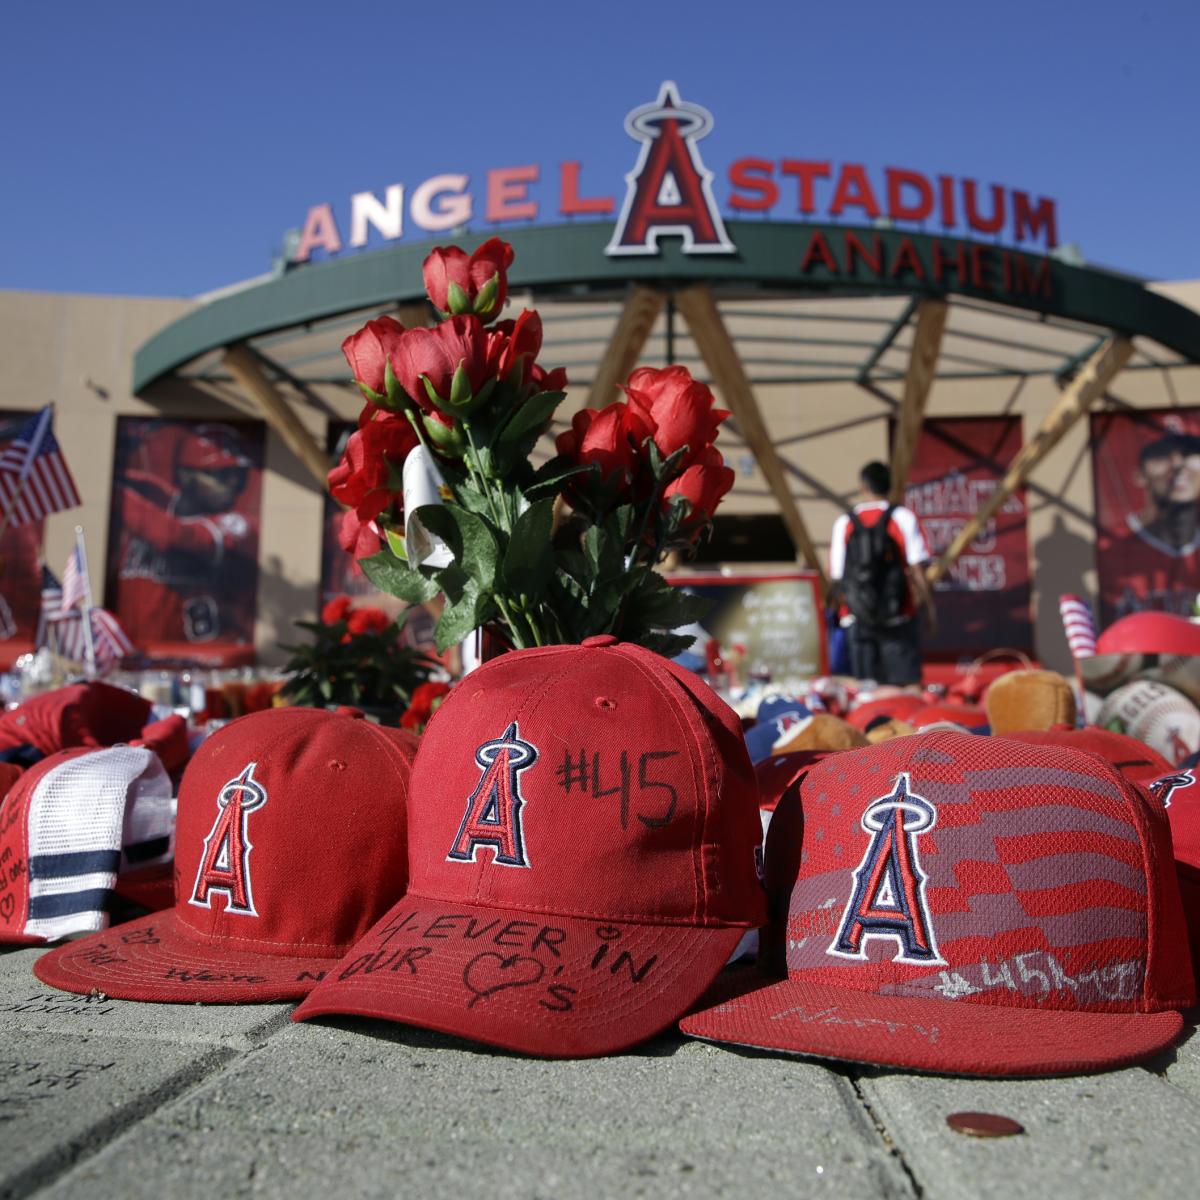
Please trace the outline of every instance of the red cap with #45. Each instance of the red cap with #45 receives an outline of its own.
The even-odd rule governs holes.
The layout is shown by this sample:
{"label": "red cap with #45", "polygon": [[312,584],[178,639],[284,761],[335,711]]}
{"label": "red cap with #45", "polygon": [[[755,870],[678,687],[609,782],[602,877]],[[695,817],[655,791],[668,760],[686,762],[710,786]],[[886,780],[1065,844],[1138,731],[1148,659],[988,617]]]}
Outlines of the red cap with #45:
{"label": "red cap with #45", "polygon": [[680,1028],[693,1036],[820,1057],[932,1071],[993,1076],[1064,1074],[1135,1063],[1167,1047],[1182,1029],[1180,1010],[1194,1004],[1195,996],[1165,814],[1139,788],[1093,754],[966,734],[939,732],[901,738],[835,756],[815,766],[778,806],[767,839],[766,874],[773,919],[763,941],[772,970],[787,977],[686,1017]]}
{"label": "red cap with #45", "polygon": [[184,773],[178,803],[174,908],[63,946],[42,956],[33,966],[36,976],[49,985],[81,994],[97,989],[117,998],[189,1002],[245,1002],[301,998],[405,890],[406,790],[416,741],[410,734],[370,724],[357,711],[279,708],[236,719],[204,741]]}
{"label": "red cap with #45", "polygon": [[765,919],[765,904],[755,865],[760,832],[754,776],[736,715],[697,678],[648,650],[600,636],[582,644],[507,653],[462,681],[436,711],[422,739],[413,772],[409,852],[410,890],[297,1010],[296,1019],[341,1012],[401,1021],[534,1054],[563,1057],[602,1054],[633,1045],[672,1024],[710,984],[747,930]]}

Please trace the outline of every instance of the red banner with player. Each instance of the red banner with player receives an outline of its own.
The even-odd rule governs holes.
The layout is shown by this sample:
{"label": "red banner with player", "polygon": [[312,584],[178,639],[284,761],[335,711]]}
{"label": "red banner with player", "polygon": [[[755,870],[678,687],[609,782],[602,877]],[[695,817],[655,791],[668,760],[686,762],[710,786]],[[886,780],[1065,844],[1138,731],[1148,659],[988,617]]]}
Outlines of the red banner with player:
{"label": "red banner with player", "polygon": [[[1003,647],[1029,652],[1032,648],[1031,594],[1024,491],[1017,491],[970,544],[946,578],[936,586],[937,635],[924,637],[923,650],[935,657],[975,656],[990,648]],[[926,419],[920,436],[909,475],[905,503],[920,519],[933,558],[937,558],[990,496],[1023,443],[1020,417]]]}
{"label": "red banner with player", "polygon": [[[43,521],[35,521],[14,527],[10,525],[0,537],[0,669],[8,669],[18,656],[32,649],[39,621],[41,585],[40,557],[43,540]],[[0,412],[0,454],[4,451],[12,439],[28,420],[30,413]]]}
{"label": "red banner with player", "polygon": [[107,602],[139,649],[158,660],[176,660],[211,666],[235,666],[253,662],[264,441],[264,426],[255,422],[204,422],[122,418],[118,423],[106,580]]}
{"label": "red banner with player", "polygon": [[1091,442],[1097,535],[1096,546],[1102,628],[1131,612],[1153,610],[1192,616],[1200,583],[1200,408],[1101,413],[1091,417]]}

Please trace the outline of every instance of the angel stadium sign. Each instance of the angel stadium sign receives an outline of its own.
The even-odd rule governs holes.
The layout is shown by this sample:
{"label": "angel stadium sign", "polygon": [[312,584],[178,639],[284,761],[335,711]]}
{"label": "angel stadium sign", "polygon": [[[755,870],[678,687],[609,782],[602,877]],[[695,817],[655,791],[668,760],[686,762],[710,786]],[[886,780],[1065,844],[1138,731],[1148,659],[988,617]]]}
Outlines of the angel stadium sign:
{"label": "angel stadium sign", "polygon": [[[631,110],[624,129],[639,146],[623,187],[600,194],[584,194],[581,160],[563,162],[550,174],[534,163],[488,169],[480,187],[465,173],[441,173],[412,185],[396,181],[382,191],[355,192],[339,215],[330,202],[310,207],[290,259],[296,264],[366,246],[373,235],[385,241],[465,229],[480,219],[489,225],[536,222],[546,217],[613,219],[612,234],[604,250],[608,256],[656,256],[664,239],[678,239],[687,255],[734,255],[738,249],[727,230],[726,219],[745,215],[811,222],[836,221],[859,227],[840,236],[816,233],[802,260],[801,275],[814,268],[834,275],[863,265],[880,275],[904,275],[937,284],[953,273],[961,284],[993,278],[1007,290],[1042,287],[1023,255],[1012,255],[995,242],[1051,250],[1058,244],[1055,201],[1022,190],[956,176],[892,167],[873,172],[858,163],[792,158],[739,157],[729,165],[723,181],[724,205],[718,204],[713,187],[715,177],[702,160],[699,143],[713,129],[713,117],[704,107],[683,99],[674,83],[666,81],[654,101]],[[964,236],[983,235],[992,243],[934,242],[934,252],[921,254],[912,241],[864,237],[861,227],[923,226],[927,221]],[[556,212],[550,215],[533,190],[556,184]]]}

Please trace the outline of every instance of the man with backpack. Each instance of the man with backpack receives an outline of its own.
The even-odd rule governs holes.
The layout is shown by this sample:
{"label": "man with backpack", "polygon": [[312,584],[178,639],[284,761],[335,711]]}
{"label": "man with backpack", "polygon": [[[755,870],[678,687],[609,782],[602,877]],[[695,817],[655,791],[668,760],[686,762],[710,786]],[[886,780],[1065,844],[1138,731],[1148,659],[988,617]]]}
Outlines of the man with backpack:
{"label": "man with backpack", "polygon": [[921,681],[920,640],[916,609],[924,607],[932,617],[932,596],[922,568],[931,556],[915,513],[903,506],[888,503],[892,475],[885,464],[873,460],[860,471],[861,502],[836,520],[831,536],[830,557],[831,598],[840,602],[841,624],[846,631],[852,672],[857,678],[903,686]]}

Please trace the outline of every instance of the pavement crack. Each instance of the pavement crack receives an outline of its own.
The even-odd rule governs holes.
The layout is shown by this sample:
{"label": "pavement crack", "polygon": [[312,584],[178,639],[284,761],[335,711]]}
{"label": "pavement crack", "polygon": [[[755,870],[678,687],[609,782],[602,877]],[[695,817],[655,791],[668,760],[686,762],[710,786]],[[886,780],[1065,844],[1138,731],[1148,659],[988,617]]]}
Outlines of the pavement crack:
{"label": "pavement crack", "polygon": [[848,1074],[843,1075],[874,1127],[890,1156],[894,1159],[906,1178],[913,1196],[918,1200],[923,1200],[924,1189],[906,1158],[902,1149],[893,1138],[862,1087],[860,1077]]}
{"label": "pavement crack", "polygon": [[106,1148],[129,1129],[167,1104],[177,1099],[242,1057],[239,1051],[225,1047],[213,1047],[209,1052],[168,1077],[157,1087],[137,1097],[88,1128],[79,1135],[55,1147],[0,1185],[0,1200],[20,1200],[51,1185],[60,1177]]}

